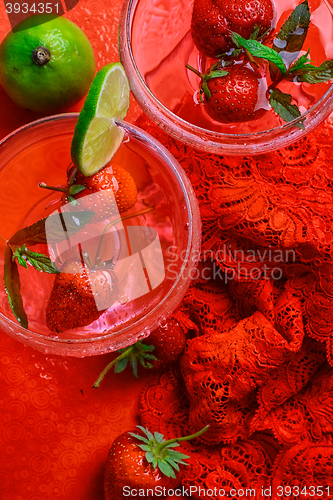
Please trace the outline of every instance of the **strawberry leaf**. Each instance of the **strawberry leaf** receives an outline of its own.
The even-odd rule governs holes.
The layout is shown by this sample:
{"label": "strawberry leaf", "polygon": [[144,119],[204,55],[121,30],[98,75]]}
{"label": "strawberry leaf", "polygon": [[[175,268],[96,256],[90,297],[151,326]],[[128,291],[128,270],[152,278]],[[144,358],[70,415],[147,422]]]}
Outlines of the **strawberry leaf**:
{"label": "strawberry leaf", "polygon": [[160,470],[165,476],[169,477],[176,478],[173,468],[166,462],[160,459],[157,459],[157,465]]}
{"label": "strawberry leaf", "polygon": [[154,460],[154,456],[152,452],[148,451],[145,455],[145,457],[149,463],[152,463]]}
{"label": "strawberry leaf", "polygon": [[132,369],[133,374],[137,379],[138,377],[138,364],[136,356],[135,358],[130,357],[130,365]]}
{"label": "strawberry leaf", "polygon": [[[146,443],[149,443],[149,439],[148,439],[145,437],[138,434],[137,434],[130,432],[128,433],[133,437]],[[137,427],[139,427],[138,425]]]}
{"label": "strawberry leaf", "polygon": [[254,56],[260,58],[266,59],[275,65],[281,71],[282,75],[286,74],[286,69],[285,64],[281,56],[273,49],[255,40],[247,40],[242,37],[236,33],[232,31],[231,35],[233,42],[239,47],[243,47]]}
{"label": "strawberry leaf", "polygon": [[164,438],[163,434],[156,432],[154,432],[154,437],[157,442],[160,443],[164,440]]}
{"label": "strawberry leaf", "polygon": [[12,257],[17,258],[19,264],[26,268],[27,268],[27,262],[31,264],[37,271],[46,273],[55,274],[60,272],[53,263],[48,256],[43,254],[31,251],[24,246],[15,250]]}
{"label": "strawberry leaf", "polygon": [[114,372],[116,373],[120,373],[125,370],[126,367],[128,363],[129,358],[127,357],[125,357],[117,362],[115,366]]}
{"label": "strawberry leaf", "polygon": [[225,76],[228,74],[228,71],[222,70],[215,70],[211,72],[205,77],[206,81],[210,80],[211,79],[220,77]]}
{"label": "strawberry leaf", "polygon": [[143,445],[138,445],[140,449],[143,449],[141,450],[145,451],[149,452],[150,450],[150,446],[147,444]]}
{"label": "strawberry leaf", "polygon": [[[289,122],[301,116],[301,114],[297,106],[291,104],[291,95],[283,93],[280,90],[276,89],[271,92],[269,97],[269,101],[271,105],[274,110],[284,121]],[[304,124],[301,122],[299,122],[294,125],[299,128],[304,129]]]}
{"label": "strawberry leaf", "polygon": [[69,203],[73,206],[77,206],[78,204],[77,200],[72,196],[70,195],[69,194],[67,198]]}
{"label": "strawberry leaf", "polygon": [[166,462],[170,464],[172,468],[173,468],[177,471],[179,471],[179,466],[172,458],[167,456],[165,459]]}
{"label": "strawberry leaf", "polygon": [[83,185],[76,184],[78,185],[71,185],[70,190],[69,188],[69,193],[70,195],[74,195],[79,193],[85,189],[87,188]]}
{"label": "strawberry leaf", "polygon": [[260,30],[260,29],[259,25],[256,24],[249,38],[252,40],[257,40],[259,36]]}
{"label": "strawberry leaf", "polygon": [[17,263],[13,258],[13,253],[11,248],[7,246],[5,251],[4,260],[4,279],[5,287],[8,298],[9,303],[14,315],[21,326],[27,329],[28,327],[28,321],[27,316],[24,309],[23,302],[20,289],[20,282]]}
{"label": "strawberry leaf", "polygon": [[[73,235],[85,226],[90,220],[94,216],[94,212],[90,211],[74,211],[72,212],[66,212],[58,214],[54,214],[40,220],[35,223],[16,232],[11,238],[8,243],[12,246],[43,244],[47,243],[47,239],[53,242],[58,242],[64,240],[64,230]],[[47,225],[47,238],[46,235],[46,223]]]}

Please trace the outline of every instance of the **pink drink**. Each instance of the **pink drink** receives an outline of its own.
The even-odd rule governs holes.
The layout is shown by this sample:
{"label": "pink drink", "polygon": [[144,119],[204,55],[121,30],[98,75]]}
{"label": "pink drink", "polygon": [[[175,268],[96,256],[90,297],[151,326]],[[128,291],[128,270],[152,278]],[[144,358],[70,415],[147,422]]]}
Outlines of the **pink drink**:
{"label": "pink drink", "polygon": [[[113,224],[109,220],[86,224],[73,238],[68,248],[64,247],[64,242],[34,245],[31,250],[48,255],[59,268],[62,262],[77,256],[76,238],[93,261],[97,257],[115,261],[110,273],[115,272],[119,280],[119,291],[116,301],[92,323],[82,328],[64,332],[58,335],[46,328],[45,311],[56,275],[39,272],[29,265],[27,270],[19,266],[22,296],[29,323],[29,330],[38,334],[66,339],[97,338],[111,333],[116,341],[115,347],[130,343],[120,336],[125,329],[129,336],[134,326],[138,325],[136,334],[146,336],[145,331],[169,314],[180,300],[179,290],[190,281],[190,269],[182,275],[184,268],[192,268],[195,262],[190,260],[191,248],[197,248],[199,240],[198,227],[195,232],[196,243],[192,246],[192,212],[187,193],[192,194],[183,173],[168,169],[166,160],[135,127],[129,127],[129,131],[114,158],[113,163],[125,169],[132,175],[138,190],[137,202],[131,209],[114,217]],[[51,124],[58,127],[53,131],[47,128],[45,137],[40,133],[43,124],[24,132],[25,136],[1,157],[0,181],[2,188],[2,196],[0,202],[0,225],[2,238],[9,240],[15,232],[61,210],[78,210],[68,205],[64,207],[58,202],[60,193],[39,188],[41,182],[52,186],[67,185],[67,169],[70,162],[70,146],[76,116]],[[0,313],[11,320],[14,328],[17,322],[10,308],[4,287],[0,288]],[[0,258],[3,263],[5,244],[0,242]],[[101,235],[106,232],[100,245]],[[148,241],[146,235],[148,229]]]}
{"label": "pink drink", "polygon": [[[190,30],[193,0],[166,0],[162,3],[151,0],[142,0],[137,4],[132,23],[132,52],[139,72],[153,95],[169,110],[180,118],[201,128],[224,134],[250,134],[275,128],[286,123],[270,109],[265,96],[267,86],[266,79],[262,79],[259,91],[259,100],[258,107],[263,107],[268,110],[261,118],[245,123],[232,123],[224,124],[213,120],[205,111],[204,106],[197,104],[198,100],[196,93],[201,79],[185,68],[187,63],[203,72],[211,65],[212,61],[201,55],[193,43]],[[327,0],[309,1],[311,16],[310,27],[300,55],[304,54],[310,48],[310,57],[314,65],[318,66],[327,59],[333,58],[333,23],[332,8]],[[286,81],[278,86],[282,91],[291,94],[302,114],[310,108],[326,93],[330,86],[330,82],[313,85],[305,83],[294,84]],[[278,31],[291,12],[300,3],[294,0],[276,0],[274,24]],[[268,85],[272,82],[268,78]]]}

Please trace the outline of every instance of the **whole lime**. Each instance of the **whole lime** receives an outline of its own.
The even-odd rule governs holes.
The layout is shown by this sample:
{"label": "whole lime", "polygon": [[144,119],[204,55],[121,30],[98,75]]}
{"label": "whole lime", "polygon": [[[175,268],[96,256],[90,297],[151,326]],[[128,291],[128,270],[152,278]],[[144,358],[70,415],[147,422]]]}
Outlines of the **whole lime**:
{"label": "whole lime", "polygon": [[32,16],[18,24],[5,38],[0,47],[0,81],[5,91],[18,106],[40,113],[60,112],[64,107],[74,104],[84,97],[94,76],[95,70],[95,61],[92,47],[87,37],[77,25],[63,17],[50,14],[40,14]]}

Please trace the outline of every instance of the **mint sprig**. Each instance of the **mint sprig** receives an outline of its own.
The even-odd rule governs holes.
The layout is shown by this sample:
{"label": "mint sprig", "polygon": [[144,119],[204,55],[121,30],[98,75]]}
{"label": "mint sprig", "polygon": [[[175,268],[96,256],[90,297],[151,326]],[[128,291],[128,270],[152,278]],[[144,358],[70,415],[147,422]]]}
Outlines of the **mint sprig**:
{"label": "mint sprig", "polygon": [[[296,7],[285,22],[276,36],[273,41],[273,49],[277,52],[288,53],[288,64],[290,65],[295,59],[302,48],[307,34],[310,23],[310,12],[307,0],[304,1],[304,2]],[[275,66],[270,63],[269,68],[270,74],[272,81],[275,81],[279,76]]]}
{"label": "mint sprig", "polygon": [[[269,96],[269,100],[270,104],[274,110],[284,121],[289,122],[301,116],[300,111],[296,105],[291,104],[292,99],[290,95],[282,92],[278,89],[274,89]],[[303,122],[298,122],[294,124],[297,127],[303,129],[305,128]]]}
{"label": "mint sprig", "polygon": [[296,7],[284,23],[279,32],[274,39],[273,44],[273,49],[279,53],[282,51],[291,53],[298,52],[302,49],[303,44],[307,35],[310,23],[310,12],[307,0]]}
{"label": "mint sprig", "polygon": [[261,43],[256,40],[246,39],[242,37],[238,34],[232,31],[231,36],[233,41],[237,47],[242,47],[255,57],[262,58],[274,64],[280,71],[284,76],[286,73],[286,67],[284,62],[281,56],[273,49]]}
{"label": "mint sprig", "polygon": [[291,67],[289,73],[292,77],[296,77],[298,82],[306,82],[310,84],[314,84],[326,82],[330,81],[333,77],[333,59],[324,61],[318,68],[310,63],[312,62],[308,57],[308,52],[307,54],[298,59]]}
{"label": "mint sprig", "polygon": [[16,248],[13,252],[13,259],[17,258],[17,262],[26,269],[28,267],[27,262],[38,271],[47,273],[52,274],[56,274],[60,272],[56,267],[49,257],[44,254],[34,252],[30,250],[24,245],[21,247]]}
{"label": "mint sprig", "polygon": [[[16,232],[9,240],[8,244],[12,246],[20,246],[24,244],[28,245],[43,244],[47,243],[47,239],[53,242],[58,242],[64,240],[64,236],[65,232],[71,235],[75,234],[87,224],[96,213],[92,211],[74,211],[72,212],[63,212],[59,214],[53,214],[45,218],[41,219],[35,223]],[[47,237],[46,234],[46,220],[47,222]]]}
{"label": "mint sprig", "polygon": [[4,280],[5,288],[8,298],[9,303],[13,313],[17,320],[20,325],[24,328],[28,329],[28,321],[27,316],[24,309],[23,302],[20,289],[20,282],[18,268],[17,263],[15,259],[13,259],[13,251],[8,245],[5,250],[4,259]]}

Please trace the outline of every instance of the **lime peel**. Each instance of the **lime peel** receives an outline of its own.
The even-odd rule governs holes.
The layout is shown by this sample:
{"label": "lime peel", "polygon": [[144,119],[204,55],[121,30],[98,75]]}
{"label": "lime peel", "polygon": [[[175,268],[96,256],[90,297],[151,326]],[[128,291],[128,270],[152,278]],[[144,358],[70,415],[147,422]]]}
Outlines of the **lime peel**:
{"label": "lime peel", "polygon": [[106,65],[97,73],[91,85],[75,129],[71,149],[71,156],[74,164],[84,176],[90,176],[102,169],[111,159],[121,144],[125,131],[116,125],[116,120],[122,120],[126,115],[129,107],[130,97],[130,89],[128,80],[122,64],[117,62]]}

